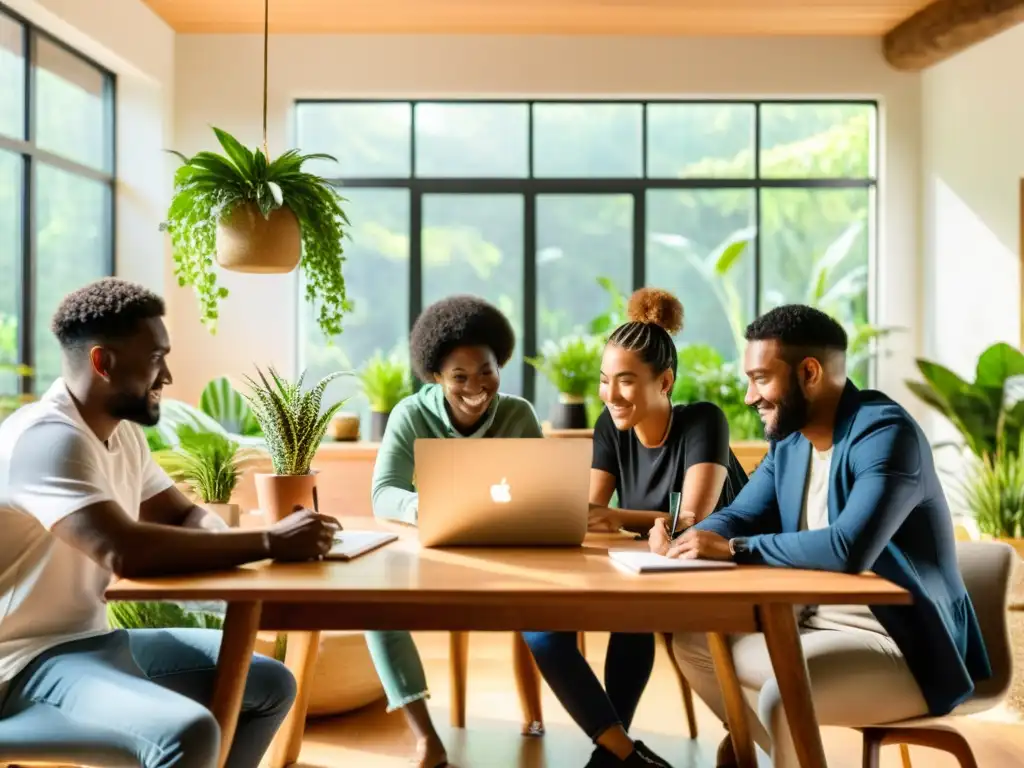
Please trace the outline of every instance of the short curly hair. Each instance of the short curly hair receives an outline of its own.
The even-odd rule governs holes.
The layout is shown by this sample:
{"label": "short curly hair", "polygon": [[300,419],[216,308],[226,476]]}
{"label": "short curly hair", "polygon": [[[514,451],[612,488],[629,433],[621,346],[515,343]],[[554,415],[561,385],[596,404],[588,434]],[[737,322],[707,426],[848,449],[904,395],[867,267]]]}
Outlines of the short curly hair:
{"label": "short curly hair", "polygon": [[415,373],[423,382],[432,383],[434,375],[440,371],[443,361],[454,349],[464,346],[487,346],[493,351],[499,367],[503,367],[511,358],[515,345],[515,333],[508,319],[499,309],[480,298],[469,295],[456,295],[441,300],[424,309],[415,322],[410,339],[410,360]]}
{"label": "short curly hair", "polygon": [[64,349],[73,349],[87,343],[125,337],[134,333],[140,321],[164,316],[165,306],[163,299],[139,284],[114,277],[106,277],[88,284],[65,296],[51,320],[51,330]]}
{"label": "short curly hair", "polygon": [[816,350],[838,352],[846,352],[848,345],[848,337],[846,332],[837,321],[822,311],[806,305],[792,304],[777,307],[758,317],[746,328],[746,341],[762,341],[771,340],[778,341],[782,347],[803,350]]}

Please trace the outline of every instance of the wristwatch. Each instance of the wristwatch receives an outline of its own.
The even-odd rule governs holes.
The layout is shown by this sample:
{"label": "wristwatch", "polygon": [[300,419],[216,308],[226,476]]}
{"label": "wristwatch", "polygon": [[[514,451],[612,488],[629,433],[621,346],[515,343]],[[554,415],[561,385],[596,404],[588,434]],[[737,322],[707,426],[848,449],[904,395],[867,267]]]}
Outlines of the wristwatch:
{"label": "wristwatch", "polygon": [[749,544],[747,539],[743,537],[737,537],[729,540],[729,550],[732,557],[735,560],[741,559],[742,557],[750,552]]}

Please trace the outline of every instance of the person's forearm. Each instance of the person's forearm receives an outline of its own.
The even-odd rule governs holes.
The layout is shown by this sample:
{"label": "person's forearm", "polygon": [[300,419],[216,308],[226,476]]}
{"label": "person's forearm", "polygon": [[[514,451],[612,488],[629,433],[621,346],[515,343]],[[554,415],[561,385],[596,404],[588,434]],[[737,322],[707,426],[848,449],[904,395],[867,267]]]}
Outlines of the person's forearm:
{"label": "person's forearm", "polygon": [[372,502],[373,514],[377,518],[414,526],[417,524],[418,500],[418,493],[391,486],[382,486],[373,493]]}
{"label": "person's forearm", "polygon": [[213,531],[145,523],[139,523],[133,526],[118,546],[119,552],[114,554],[115,571],[120,577],[139,578],[230,569],[241,565],[270,557],[270,534],[264,530],[241,530]]}
{"label": "person's forearm", "polygon": [[598,509],[602,511],[608,511],[617,518],[621,527],[633,533],[647,534],[658,518],[666,518],[668,514],[658,511],[645,511],[603,507]]}

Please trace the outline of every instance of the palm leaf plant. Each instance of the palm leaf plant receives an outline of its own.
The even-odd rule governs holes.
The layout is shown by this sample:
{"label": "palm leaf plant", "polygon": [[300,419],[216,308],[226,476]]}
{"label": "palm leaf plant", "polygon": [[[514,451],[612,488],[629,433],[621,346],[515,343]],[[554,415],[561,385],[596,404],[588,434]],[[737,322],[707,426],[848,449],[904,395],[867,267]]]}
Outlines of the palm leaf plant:
{"label": "palm leaf plant", "polygon": [[199,407],[201,411],[215,420],[229,433],[249,437],[258,437],[262,435],[259,424],[245,400],[227,377],[222,376],[211,380],[201,393]]}
{"label": "palm leaf plant", "polygon": [[154,454],[154,458],[174,481],[186,484],[204,504],[228,504],[241,478],[247,453],[241,450],[238,443],[223,434],[199,430],[189,424],[182,424],[177,427],[178,446],[174,449],[165,449]]}
{"label": "palm leaf plant", "polygon": [[[307,301],[318,306],[318,324],[328,339],[340,333],[342,316],[351,309],[342,272],[344,257],[343,242],[349,222],[341,204],[343,200],[325,178],[301,170],[304,163],[313,159],[335,159],[326,154],[303,154],[293,148],[271,161],[263,149],[250,150],[229,133],[213,127],[224,154],[204,151],[190,157],[174,152],[183,162],[174,177],[174,193],[164,227],[170,233],[175,273],[180,286],[192,286],[199,302],[202,322],[212,332],[216,331],[220,301],[228,296],[228,289],[219,285],[214,263],[241,271],[286,272],[294,268],[301,240],[301,264]],[[239,247],[245,254],[225,256],[226,243]]]}

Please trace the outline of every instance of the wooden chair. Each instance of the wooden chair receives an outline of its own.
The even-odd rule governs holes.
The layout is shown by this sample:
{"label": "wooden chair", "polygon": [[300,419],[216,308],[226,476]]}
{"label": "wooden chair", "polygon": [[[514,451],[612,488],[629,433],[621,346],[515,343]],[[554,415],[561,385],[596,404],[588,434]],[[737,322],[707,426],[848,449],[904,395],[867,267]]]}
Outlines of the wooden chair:
{"label": "wooden chair", "polygon": [[1009,688],[1013,673],[1013,658],[1006,616],[1016,554],[1012,548],[1004,543],[958,541],[957,546],[958,560],[965,584],[978,617],[993,673],[990,678],[977,684],[974,695],[944,718],[921,718],[863,728],[863,768],[878,768],[882,745],[900,744],[904,768],[911,768],[908,745],[916,745],[945,751],[956,757],[962,768],[979,768],[970,744],[956,726],[959,716],[980,712],[992,708],[1004,698]]}

